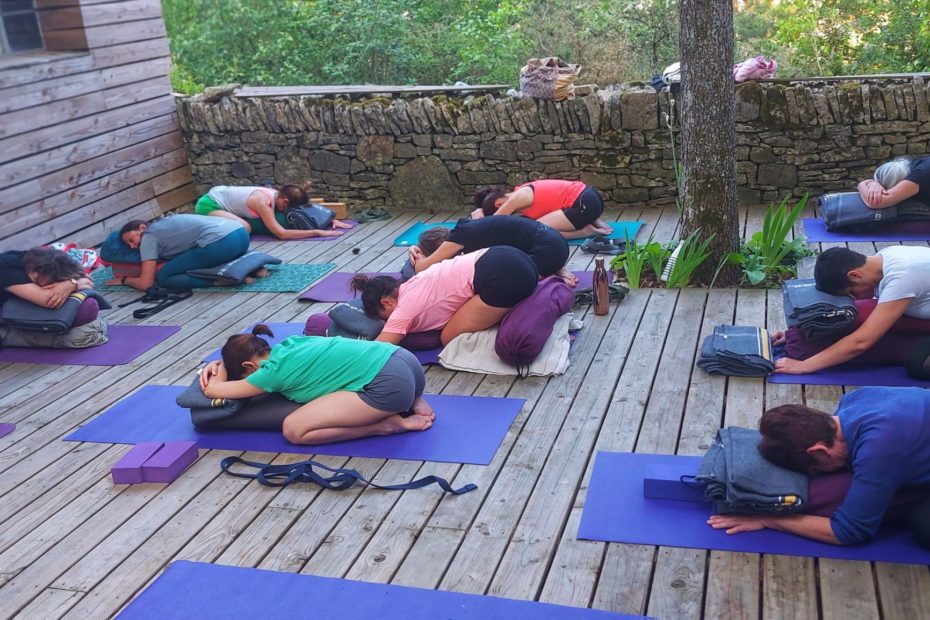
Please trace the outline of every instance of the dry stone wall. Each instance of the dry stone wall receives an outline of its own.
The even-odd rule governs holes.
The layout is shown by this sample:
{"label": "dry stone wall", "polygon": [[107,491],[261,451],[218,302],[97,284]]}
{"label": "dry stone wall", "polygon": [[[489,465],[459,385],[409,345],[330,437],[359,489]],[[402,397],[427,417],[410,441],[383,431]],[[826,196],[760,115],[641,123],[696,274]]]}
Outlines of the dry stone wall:
{"label": "dry stone wall", "polygon": [[[178,110],[195,182],[201,192],[215,184],[282,183],[312,180],[318,194],[359,205],[430,209],[468,208],[475,188],[486,185],[507,186],[542,177],[580,179],[600,189],[610,204],[673,204],[676,191],[672,146],[666,120],[670,105],[669,95],[640,87],[617,91],[601,91],[563,103],[493,96],[347,99],[298,96],[250,98],[228,97],[212,103],[179,97]],[[768,202],[790,195],[850,190],[878,164],[894,156],[923,155],[930,152],[930,111],[928,107],[928,84],[918,76],[898,80],[800,83],[754,82],[737,85],[737,165],[741,200],[746,203]]]}

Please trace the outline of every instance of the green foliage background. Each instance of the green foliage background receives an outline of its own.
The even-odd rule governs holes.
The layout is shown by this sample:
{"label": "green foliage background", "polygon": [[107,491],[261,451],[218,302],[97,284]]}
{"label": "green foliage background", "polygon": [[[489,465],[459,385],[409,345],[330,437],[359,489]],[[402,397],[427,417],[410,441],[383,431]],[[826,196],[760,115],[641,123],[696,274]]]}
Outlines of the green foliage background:
{"label": "green foliage background", "polygon": [[[194,93],[209,85],[233,82],[254,85],[379,84],[517,83],[519,69],[528,57],[556,55],[584,66],[582,81],[604,85],[629,81],[647,81],[652,73],[677,60],[677,0],[373,0],[162,0],[174,65],[173,86],[179,92]],[[760,54],[779,60],[779,77],[922,71],[930,70],[930,0],[735,0],[736,60]]]}

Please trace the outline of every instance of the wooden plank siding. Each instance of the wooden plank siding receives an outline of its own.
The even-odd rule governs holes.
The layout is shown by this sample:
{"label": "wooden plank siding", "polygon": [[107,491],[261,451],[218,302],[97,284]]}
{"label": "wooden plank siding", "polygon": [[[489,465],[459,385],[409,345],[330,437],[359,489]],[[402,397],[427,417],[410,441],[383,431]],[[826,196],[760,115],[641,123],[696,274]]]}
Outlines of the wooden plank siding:
{"label": "wooden plank siding", "polygon": [[[46,0],[37,2],[44,34],[53,48],[73,50],[57,54],[48,51],[16,58],[13,64],[0,63],[0,243],[0,250],[19,249],[58,240],[88,245],[99,243],[108,232],[133,216],[149,218],[190,203],[195,196],[168,77],[170,60],[160,0]],[[58,45],[67,38],[71,43]]]}

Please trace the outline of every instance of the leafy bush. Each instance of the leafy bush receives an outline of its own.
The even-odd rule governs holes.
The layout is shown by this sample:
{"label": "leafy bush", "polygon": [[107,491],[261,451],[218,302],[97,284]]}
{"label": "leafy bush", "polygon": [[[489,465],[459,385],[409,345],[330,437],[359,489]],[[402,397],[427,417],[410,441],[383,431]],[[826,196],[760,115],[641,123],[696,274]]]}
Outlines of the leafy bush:
{"label": "leafy bush", "polygon": [[814,254],[807,248],[804,237],[798,237],[792,240],[788,238],[798,217],[806,205],[808,197],[806,193],[792,210],[787,210],[788,196],[783,200],[777,208],[773,205],[768,208],[762,230],[754,234],[749,241],[742,244],[739,252],[730,254],[726,259],[727,263],[741,266],[745,280],[750,286],[779,286],[783,279],[796,276],[796,266],[799,258]]}

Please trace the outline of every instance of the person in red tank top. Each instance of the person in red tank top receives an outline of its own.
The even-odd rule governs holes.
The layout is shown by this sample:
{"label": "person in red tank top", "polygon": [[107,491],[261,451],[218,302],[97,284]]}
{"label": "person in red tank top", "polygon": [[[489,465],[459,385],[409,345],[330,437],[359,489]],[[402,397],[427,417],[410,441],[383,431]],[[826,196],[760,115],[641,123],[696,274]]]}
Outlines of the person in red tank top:
{"label": "person in red tank top", "polygon": [[490,188],[479,189],[474,196],[475,209],[472,213],[472,219],[493,215],[521,215],[538,221],[558,231],[567,239],[571,239],[610,234],[612,230],[601,218],[604,209],[602,197],[596,189],[578,181],[543,179],[519,185],[510,193]]}

